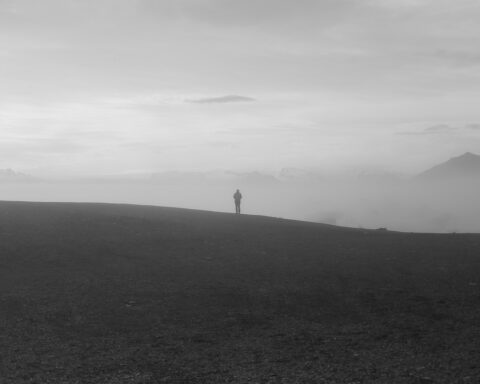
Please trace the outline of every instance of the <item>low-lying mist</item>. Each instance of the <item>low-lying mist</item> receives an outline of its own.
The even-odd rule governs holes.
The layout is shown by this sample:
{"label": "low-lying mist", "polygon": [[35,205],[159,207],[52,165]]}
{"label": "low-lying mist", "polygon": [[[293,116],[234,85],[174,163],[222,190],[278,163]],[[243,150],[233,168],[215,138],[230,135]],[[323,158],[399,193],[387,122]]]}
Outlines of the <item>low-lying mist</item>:
{"label": "low-lying mist", "polygon": [[242,213],[318,222],[343,226],[367,228],[385,228],[392,230],[415,232],[480,232],[480,182],[462,181],[425,182],[413,179],[384,182],[360,180],[326,180],[308,183],[296,182],[246,182],[242,184],[237,181],[218,182],[165,180],[116,180],[3,182],[0,186],[0,196],[1,200],[126,203],[176,207],[227,212],[234,212],[233,193],[238,187],[243,194]]}

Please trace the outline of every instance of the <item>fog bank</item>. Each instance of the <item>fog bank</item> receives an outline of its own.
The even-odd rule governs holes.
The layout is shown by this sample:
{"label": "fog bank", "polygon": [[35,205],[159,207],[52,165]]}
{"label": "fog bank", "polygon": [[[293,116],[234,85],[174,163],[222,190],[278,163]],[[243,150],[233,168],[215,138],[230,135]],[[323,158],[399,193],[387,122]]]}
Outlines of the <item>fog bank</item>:
{"label": "fog bank", "polygon": [[456,180],[437,182],[426,182],[413,179],[383,182],[367,180],[324,180],[306,183],[269,180],[243,180],[243,184],[236,180],[218,181],[180,180],[174,178],[169,180],[114,180],[53,181],[3,182],[0,186],[0,199],[7,200],[58,202],[97,202],[153,205],[228,212],[234,212],[233,193],[238,187],[243,194],[242,213],[319,222],[351,227],[374,228],[384,227],[393,230],[412,232],[480,232],[480,207],[479,182]]}

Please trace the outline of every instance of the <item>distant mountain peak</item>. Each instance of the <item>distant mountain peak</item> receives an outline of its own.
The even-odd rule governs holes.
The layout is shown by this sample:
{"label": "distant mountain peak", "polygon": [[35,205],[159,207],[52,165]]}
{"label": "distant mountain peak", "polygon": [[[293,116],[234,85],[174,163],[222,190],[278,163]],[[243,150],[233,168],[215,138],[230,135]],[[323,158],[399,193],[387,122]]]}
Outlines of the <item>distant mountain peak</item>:
{"label": "distant mountain peak", "polygon": [[432,180],[434,179],[438,180],[447,179],[459,179],[457,178],[471,179],[480,177],[480,155],[469,152],[467,152],[459,156],[454,157],[445,162],[433,167],[419,175],[419,178]]}
{"label": "distant mountain peak", "polygon": [[445,163],[469,164],[480,164],[480,156],[472,153],[471,152],[467,152],[462,155],[455,157],[452,158]]}
{"label": "distant mountain peak", "polygon": [[463,159],[480,159],[480,155],[477,155],[471,152],[465,152],[465,153],[459,156],[451,158],[450,161],[454,160]]}

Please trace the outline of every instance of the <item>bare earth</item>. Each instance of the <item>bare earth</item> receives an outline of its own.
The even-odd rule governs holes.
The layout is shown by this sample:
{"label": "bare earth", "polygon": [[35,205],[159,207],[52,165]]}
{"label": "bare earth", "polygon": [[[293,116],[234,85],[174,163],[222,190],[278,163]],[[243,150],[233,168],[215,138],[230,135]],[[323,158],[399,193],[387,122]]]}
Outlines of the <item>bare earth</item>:
{"label": "bare earth", "polygon": [[4,203],[0,203],[0,383],[375,383],[480,383],[480,235],[443,235],[399,233],[350,229],[270,218],[142,206],[91,204]]}

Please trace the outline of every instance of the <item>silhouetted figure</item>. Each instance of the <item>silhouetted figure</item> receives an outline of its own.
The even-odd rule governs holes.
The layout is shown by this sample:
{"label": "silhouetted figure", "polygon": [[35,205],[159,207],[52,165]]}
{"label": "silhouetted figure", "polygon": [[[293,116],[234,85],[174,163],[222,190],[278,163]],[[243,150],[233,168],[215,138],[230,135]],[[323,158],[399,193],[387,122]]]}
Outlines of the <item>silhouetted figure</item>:
{"label": "silhouetted figure", "polygon": [[241,213],[240,208],[241,203],[242,195],[238,189],[237,189],[234,195],[233,196],[235,202],[236,214],[240,214]]}

